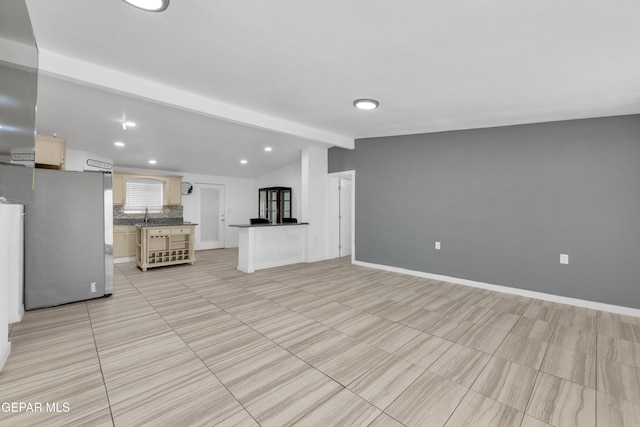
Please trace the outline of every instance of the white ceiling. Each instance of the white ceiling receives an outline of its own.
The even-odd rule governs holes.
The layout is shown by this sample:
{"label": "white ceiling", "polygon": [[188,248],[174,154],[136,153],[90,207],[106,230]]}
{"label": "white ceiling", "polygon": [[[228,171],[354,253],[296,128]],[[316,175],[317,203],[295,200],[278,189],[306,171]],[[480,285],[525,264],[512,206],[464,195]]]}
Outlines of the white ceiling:
{"label": "white ceiling", "polygon": [[[563,0],[512,1],[352,0],[301,1],[297,0],[173,0],[165,13],[147,13],[131,7],[120,0],[26,0],[40,51],[41,82],[39,90],[38,131],[67,137],[69,146],[112,157],[118,166],[147,167],[146,160],[155,156],[161,169],[234,176],[254,176],[297,159],[302,148],[313,141],[330,146],[353,147],[352,139],[634,113],[640,113],[640,56],[638,52],[640,3],[635,0]],[[109,145],[123,134],[117,122],[125,117],[138,123],[140,127],[126,132],[127,148],[116,151]],[[352,108],[354,98],[371,97],[381,101],[379,110],[364,112]],[[276,148],[270,157],[260,150],[268,143]],[[239,166],[239,157],[248,157],[249,165]]]}

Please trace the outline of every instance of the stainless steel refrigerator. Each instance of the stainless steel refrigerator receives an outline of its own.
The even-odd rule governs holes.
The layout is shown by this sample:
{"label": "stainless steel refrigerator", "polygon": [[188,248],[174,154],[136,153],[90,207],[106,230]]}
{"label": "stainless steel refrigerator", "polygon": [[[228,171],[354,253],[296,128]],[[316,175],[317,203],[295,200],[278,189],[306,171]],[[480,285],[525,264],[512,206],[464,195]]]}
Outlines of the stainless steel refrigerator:
{"label": "stainless steel refrigerator", "polygon": [[53,306],[110,295],[113,291],[113,214],[112,173],[63,171],[37,168],[33,170],[33,201],[25,206],[24,264],[25,302],[26,310]]}

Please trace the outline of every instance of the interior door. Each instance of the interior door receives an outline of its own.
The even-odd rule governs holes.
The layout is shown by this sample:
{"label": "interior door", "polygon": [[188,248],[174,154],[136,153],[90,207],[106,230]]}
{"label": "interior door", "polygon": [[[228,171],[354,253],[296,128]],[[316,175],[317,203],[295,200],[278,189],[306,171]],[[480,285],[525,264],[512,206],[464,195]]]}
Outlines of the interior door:
{"label": "interior door", "polygon": [[340,244],[339,257],[350,255],[352,250],[351,246],[352,238],[352,179],[340,178],[339,191],[339,238]]}
{"label": "interior door", "polygon": [[196,223],[198,224],[195,229],[195,249],[199,250],[223,248],[224,244],[224,186],[212,184],[200,184],[196,183],[194,186],[194,193],[196,197]]}

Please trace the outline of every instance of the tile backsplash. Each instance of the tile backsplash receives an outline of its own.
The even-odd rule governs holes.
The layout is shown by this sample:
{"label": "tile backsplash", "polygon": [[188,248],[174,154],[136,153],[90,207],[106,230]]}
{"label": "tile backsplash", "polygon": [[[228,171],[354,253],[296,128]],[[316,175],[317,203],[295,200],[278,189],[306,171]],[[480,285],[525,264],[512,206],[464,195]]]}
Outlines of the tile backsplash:
{"label": "tile backsplash", "polygon": [[[125,225],[138,223],[144,221],[144,213],[140,214],[130,214],[124,213],[124,205],[114,205],[113,210],[113,222],[117,225]],[[183,207],[176,205],[164,205],[161,213],[148,213],[148,219],[169,219],[182,222],[183,216]]]}

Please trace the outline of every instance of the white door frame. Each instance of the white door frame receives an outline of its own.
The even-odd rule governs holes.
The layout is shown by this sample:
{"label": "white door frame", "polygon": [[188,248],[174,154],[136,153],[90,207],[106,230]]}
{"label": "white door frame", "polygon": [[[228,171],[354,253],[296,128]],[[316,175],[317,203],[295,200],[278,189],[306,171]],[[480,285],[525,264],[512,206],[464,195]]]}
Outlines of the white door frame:
{"label": "white door frame", "polygon": [[340,195],[338,188],[340,183],[340,178],[346,178],[352,181],[351,190],[352,188],[351,201],[351,261],[354,262],[356,249],[355,242],[355,187],[356,183],[355,176],[355,170],[337,172],[328,174],[329,188],[329,254],[330,258],[338,258],[340,254],[339,250],[340,240],[340,234],[339,213],[340,205],[339,201]]}
{"label": "white door frame", "polygon": [[[198,194],[198,198],[195,207],[194,214],[200,223],[201,195],[200,188],[205,187],[214,187],[219,189],[219,212],[221,216],[221,222],[219,225],[218,240],[221,244],[220,248],[225,248],[225,216],[224,218],[225,210],[225,184],[201,183],[196,182],[194,185]],[[195,246],[195,250],[204,250],[201,246],[200,231],[200,227],[196,226]]]}

